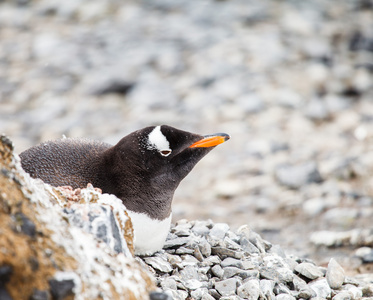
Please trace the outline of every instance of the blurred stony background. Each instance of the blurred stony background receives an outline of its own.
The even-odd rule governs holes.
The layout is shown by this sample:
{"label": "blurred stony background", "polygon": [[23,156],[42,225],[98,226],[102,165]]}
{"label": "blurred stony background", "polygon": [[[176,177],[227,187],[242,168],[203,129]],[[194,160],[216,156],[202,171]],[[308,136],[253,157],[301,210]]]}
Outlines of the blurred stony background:
{"label": "blurred stony background", "polygon": [[233,138],[210,153],[182,183],[174,198],[174,221],[183,218],[226,222],[234,229],[246,223],[272,243],[278,243],[287,251],[312,258],[321,263],[329,261],[331,256],[338,257],[343,267],[353,272],[367,272],[373,259],[373,192],[371,176],[373,167],[373,0],[340,1],[324,0],[293,1],[289,0],[246,0],[207,1],[166,0],[148,1],[90,0],[0,1],[0,131],[11,137],[18,153],[42,141],[67,136],[99,139],[113,144],[129,132],[149,125],[166,124],[202,134],[226,131]]}

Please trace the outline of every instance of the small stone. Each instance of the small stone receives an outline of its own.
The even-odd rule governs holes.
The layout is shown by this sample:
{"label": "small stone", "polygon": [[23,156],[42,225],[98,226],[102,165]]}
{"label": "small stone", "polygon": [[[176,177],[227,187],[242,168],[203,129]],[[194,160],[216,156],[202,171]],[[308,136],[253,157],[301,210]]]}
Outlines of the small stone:
{"label": "small stone", "polygon": [[17,229],[19,225],[19,227],[21,232],[31,237],[35,237],[36,235],[36,227],[34,223],[25,215],[22,213],[16,213],[14,216],[14,218],[17,224]]}
{"label": "small stone", "polygon": [[259,254],[260,252],[258,248],[252,243],[250,242],[248,238],[244,237],[241,237],[240,242],[240,244],[243,250],[248,253],[251,254]]}
{"label": "small stone", "polygon": [[217,289],[209,289],[209,294],[215,299],[220,299],[221,297],[221,296],[218,291],[215,290]]}
{"label": "small stone", "polygon": [[315,163],[313,162],[309,162],[298,165],[293,166],[289,165],[282,165],[276,168],[275,172],[275,176],[279,183],[289,188],[294,189],[298,189],[307,184],[312,183],[321,183],[322,179],[320,174]]}
{"label": "small stone", "polygon": [[167,259],[170,264],[174,267],[175,267],[182,262],[182,260],[180,256],[176,255],[168,254]]}
{"label": "small stone", "polygon": [[316,295],[316,293],[309,288],[308,289],[300,290],[298,294],[298,298],[308,299]]}
{"label": "small stone", "polygon": [[165,278],[165,279],[161,281],[161,286],[163,290],[171,289],[173,290],[177,290],[177,286],[176,281],[172,278],[169,277]]}
{"label": "small stone", "polygon": [[185,283],[184,284],[187,289],[191,290],[195,290],[200,288],[204,285],[198,280],[196,279],[192,279],[185,281]]}
{"label": "small stone", "polygon": [[171,265],[171,264],[159,257],[143,257],[144,261],[155,269],[163,273],[168,273],[172,271],[173,269]]}
{"label": "small stone", "polygon": [[293,280],[293,284],[296,290],[299,291],[304,289],[308,287],[308,286],[305,280],[304,280],[297,275],[294,275]]}
{"label": "small stone", "polygon": [[[33,293],[30,298],[30,300],[49,300],[51,299],[50,295],[48,291],[43,291],[35,289],[33,292]],[[1,296],[0,299],[2,299]]]}
{"label": "small stone", "polygon": [[242,271],[238,268],[234,267],[226,267],[222,270],[224,270],[223,276],[223,280],[224,279],[230,278],[236,275]]}
{"label": "small stone", "polygon": [[183,247],[179,247],[181,248],[177,248],[176,253],[177,254],[181,254],[179,255],[186,254],[194,254],[194,250],[189,248]]}
{"label": "small stone", "polygon": [[367,285],[362,288],[363,296],[364,297],[373,297],[373,284],[369,284]]}
{"label": "small stone", "polygon": [[243,270],[240,272],[238,274],[239,277],[245,280],[245,279],[252,278],[259,278],[260,276],[260,275],[259,271],[255,269],[256,270]]}
{"label": "small stone", "polygon": [[323,272],[316,266],[310,263],[304,262],[305,263],[301,263],[295,267],[295,271],[304,276],[312,280],[324,276]]}
{"label": "small stone", "polygon": [[150,292],[149,295],[150,300],[173,300],[173,299],[168,293],[160,292]]}
{"label": "small stone", "polygon": [[[260,235],[255,232],[248,227],[247,225],[242,225],[238,230],[238,232],[241,238],[244,237],[250,241],[260,252],[260,253],[264,253],[271,248],[272,245],[268,242],[263,240]],[[246,241],[242,238],[240,241],[241,246],[244,247],[243,243]]]}
{"label": "small stone", "polygon": [[173,248],[179,246],[184,245],[188,243],[190,239],[189,237],[179,237],[174,239],[168,240],[167,239],[163,247],[165,249]]}
{"label": "small stone", "polygon": [[210,266],[218,264],[222,263],[221,262],[221,261],[219,257],[215,255],[211,255],[213,256],[209,256],[205,259],[204,260],[201,264],[203,266]]}
{"label": "small stone", "polygon": [[204,258],[199,248],[200,247],[195,247],[194,250],[194,257],[200,261],[201,263],[204,259]]}
{"label": "small stone", "polygon": [[220,265],[216,265],[212,267],[211,270],[213,274],[214,275],[219,278],[222,279],[224,275],[224,271],[221,267]]}
{"label": "small stone", "polygon": [[236,278],[232,278],[224,280],[215,283],[215,289],[223,296],[227,296],[234,295],[236,292],[238,281]]}
{"label": "small stone", "polygon": [[295,300],[297,299],[293,296],[288,294],[278,294],[275,299],[278,300]]}
{"label": "small stone", "polygon": [[211,298],[209,298],[207,298],[205,297],[205,299],[208,299],[212,298],[213,300],[214,298],[208,294],[208,289],[206,288],[199,288],[190,292],[192,298],[196,300],[199,300],[204,299],[204,297],[202,296],[207,295]]}
{"label": "small stone", "polygon": [[229,238],[227,237],[224,238],[224,243],[227,248],[233,250],[240,250],[241,248],[241,246]]}
{"label": "small stone", "polygon": [[351,294],[350,293],[346,291],[342,291],[335,295],[332,299],[335,300],[351,300],[353,299]]}
{"label": "small stone", "polygon": [[49,280],[50,291],[52,295],[53,299],[63,299],[68,296],[70,295],[74,295],[73,290],[75,286],[74,281],[72,280],[61,280],[51,279],[53,280]]}
{"label": "small stone", "polygon": [[200,225],[196,226],[196,225],[192,228],[192,232],[198,235],[203,236],[207,235],[210,231],[210,230],[207,226],[203,225]]}
{"label": "small stone", "polygon": [[[188,292],[187,292],[183,290],[176,290],[178,291],[173,290],[169,290],[165,292],[165,293],[169,295],[172,300],[185,300],[188,296]],[[169,300],[169,298],[166,299]]]}
{"label": "small stone", "polygon": [[332,289],[339,289],[341,288],[345,278],[345,274],[344,270],[338,263],[334,258],[331,258],[329,262],[326,274],[326,278],[329,285]]}
{"label": "small stone", "polygon": [[361,259],[363,263],[372,263],[373,261],[373,249],[369,247],[361,247],[355,251],[355,255]]}
{"label": "small stone", "polygon": [[225,223],[216,223],[210,231],[210,236],[217,239],[224,239],[224,238],[226,234],[229,229],[229,225]]}
{"label": "small stone", "polygon": [[211,246],[207,241],[207,240],[203,238],[200,242],[199,244],[199,248],[203,256],[204,255],[205,257],[209,257],[211,254]]}
{"label": "small stone", "polygon": [[319,99],[312,99],[308,104],[305,111],[305,115],[309,118],[316,121],[322,121],[328,119],[330,115],[327,106],[323,100]]}
{"label": "small stone", "polygon": [[275,295],[273,291],[275,284],[275,282],[271,280],[263,279],[261,280],[260,281],[260,289],[264,297],[266,297],[266,299],[274,299]]}
{"label": "small stone", "polygon": [[0,268],[0,284],[4,284],[8,282],[9,281],[11,276],[13,272],[12,266],[4,264]]}
{"label": "small stone", "polygon": [[[204,293],[201,298],[201,300],[215,300],[215,298],[211,295],[209,294],[211,290],[209,290],[209,293]],[[216,294],[218,293],[214,290]]]}
{"label": "small stone", "polygon": [[307,285],[316,293],[316,296],[325,299],[331,296],[331,290],[327,282],[326,278],[322,278],[311,282]]}
{"label": "small stone", "polygon": [[286,294],[290,295],[291,293],[290,289],[289,288],[288,286],[283,283],[278,283],[280,284],[276,284],[274,288],[274,293],[278,295],[281,294]]}
{"label": "small stone", "polygon": [[348,284],[343,286],[343,289],[347,291],[352,295],[352,299],[360,299],[362,297],[363,293],[361,289],[361,288],[355,286],[350,284]]}
{"label": "small stone", "polygon": [[180,271],[180,276],[182,280],[186,282],[187,281],[193,279],[199,279],[199,277],[197,267],[196,265],[189,265],[187,266],[181,270]]}
{"label": "small stone", "polygon": [[225,258],[221,263],[221,266],[223,267],[234,266],[232,267],[242,268],[242,261],[240,260],[229,257]]}
{"label": "small stone", "polygon": [[251,300],[255,300],[259,298],[260,294],[260,287],[259,280],[257,279],[251,279],[253,280],[249,280],[240,286],[237,290],[237,294],[239,297]]}
{"label": "small stone", "polygon": [[212,254],[217,255],[221,258],[231,257],[240,259],[243,257],[243,253],[239,251],[236,251],[232,250],[222,247],[212,247]]}
{"label": "small stone", "polygon": [[292,282],[294,274],[293,273],[290,269],[285,268],[281,267],[277,268],[263,267],[259,269],[260,275],[260,276],[266,279],[272,280],[276,282]]}

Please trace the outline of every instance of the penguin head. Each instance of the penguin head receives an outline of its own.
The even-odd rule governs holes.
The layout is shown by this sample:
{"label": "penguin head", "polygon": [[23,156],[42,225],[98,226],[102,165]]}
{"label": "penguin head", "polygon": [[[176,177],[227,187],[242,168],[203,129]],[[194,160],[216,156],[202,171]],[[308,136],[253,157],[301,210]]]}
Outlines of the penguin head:
{"label": "penguin head", "polygon": [[135,172],[134,177],[143,182],[139,185],[151,187],[152,195],[161,194],[168,194],[171,198],[175,190],[181,181],[205,155],[211,151],[216,146],[224,142],[230,138],[227,134],[221,133],[205,136],[180,130],[167,125],[147,127],[136,131],[123,138],[115,147],[121,155],[119,159],[127,161],[123,165],[131,165],[130,169],[124,172]]}

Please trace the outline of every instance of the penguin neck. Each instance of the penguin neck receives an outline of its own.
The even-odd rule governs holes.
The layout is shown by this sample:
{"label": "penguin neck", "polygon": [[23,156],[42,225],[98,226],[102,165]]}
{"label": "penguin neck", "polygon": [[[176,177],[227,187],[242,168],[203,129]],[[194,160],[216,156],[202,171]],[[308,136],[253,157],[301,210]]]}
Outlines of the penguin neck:
{"label": "penguin neck", "polygon": [[136,166],[118,163],[118,159],[115,158],[113,148],[106,150],[101,161],[96,162],[101,165],[100,170],[106,169],[98,173],[96,178],[97,186],[105,193],[113,194],[120,198],[128,210],[138,213],[147,215],[152,219],[162,220],[168,218],[171,214],[171,206],[174,192],[177,186],[172,189],[162,186],[159,181],[148,177],[144,174]]}

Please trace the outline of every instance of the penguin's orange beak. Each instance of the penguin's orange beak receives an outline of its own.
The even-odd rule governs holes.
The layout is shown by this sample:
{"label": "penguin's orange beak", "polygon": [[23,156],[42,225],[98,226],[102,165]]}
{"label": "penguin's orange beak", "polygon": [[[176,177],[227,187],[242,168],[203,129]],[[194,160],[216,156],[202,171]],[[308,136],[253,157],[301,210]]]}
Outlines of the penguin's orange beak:
{"label": "penguin's orange beak", "polygon": [[204,148],[213,147],[223,143],[231,138],[230,137],[228,134],[222,133],[218,133],[216,134],[204,136],[204,138],[196,142],[189,147],[190,148]]}

